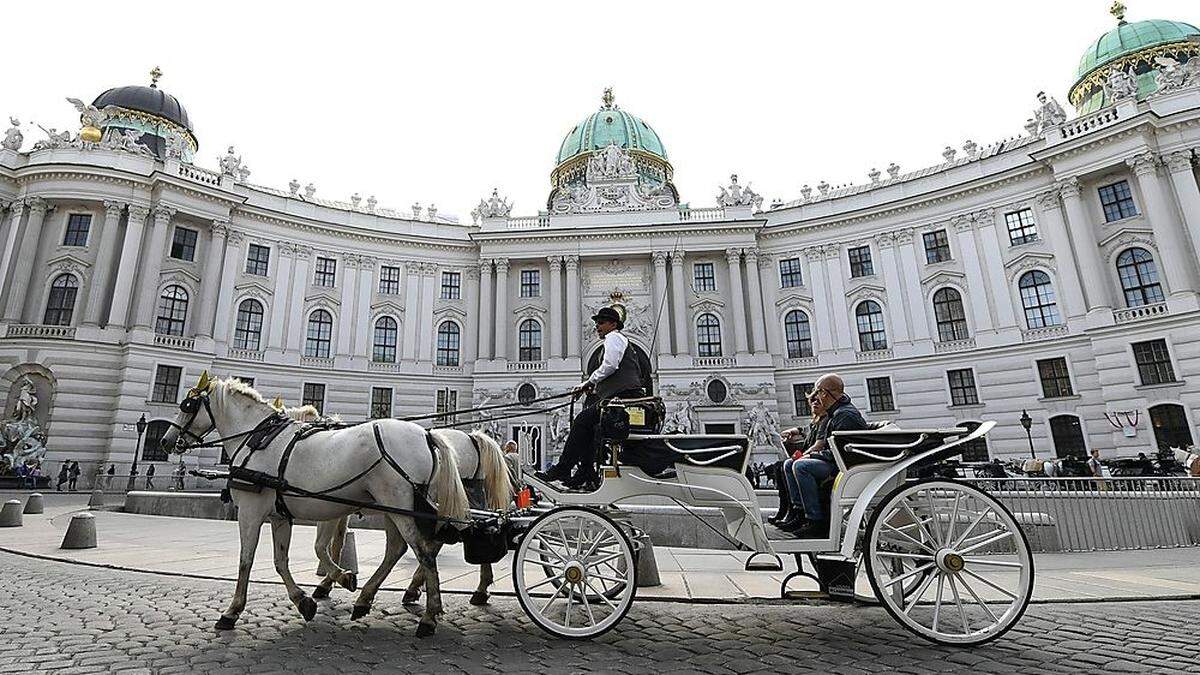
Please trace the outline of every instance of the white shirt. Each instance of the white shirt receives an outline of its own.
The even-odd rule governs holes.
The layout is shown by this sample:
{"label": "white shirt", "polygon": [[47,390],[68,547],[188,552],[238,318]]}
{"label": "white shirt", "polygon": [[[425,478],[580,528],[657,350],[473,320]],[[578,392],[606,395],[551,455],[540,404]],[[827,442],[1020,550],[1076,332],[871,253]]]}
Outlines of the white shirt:
{"label": "white shirt", "polygon": [[628,339],[618,330],[613,330],[606,335],[604,341],[604,353],[602,363],[590,376],[587,381],[593,385],[613,374],[617,369],[628,345]]}

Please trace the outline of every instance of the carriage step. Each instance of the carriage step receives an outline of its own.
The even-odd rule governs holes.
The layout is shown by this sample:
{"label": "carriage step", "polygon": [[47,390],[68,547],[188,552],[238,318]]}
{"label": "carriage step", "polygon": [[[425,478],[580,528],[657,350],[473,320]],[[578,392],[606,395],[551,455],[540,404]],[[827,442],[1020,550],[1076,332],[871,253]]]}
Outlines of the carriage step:
{"label": "carriage step", "polygon": [[[748,558],[745,564],[745,571],[756,572],[779,572],[783,571],[783,564],[781,558],[776,554],[764,552],[756,552]],[[760,557],[766,558],[759,561]]]}

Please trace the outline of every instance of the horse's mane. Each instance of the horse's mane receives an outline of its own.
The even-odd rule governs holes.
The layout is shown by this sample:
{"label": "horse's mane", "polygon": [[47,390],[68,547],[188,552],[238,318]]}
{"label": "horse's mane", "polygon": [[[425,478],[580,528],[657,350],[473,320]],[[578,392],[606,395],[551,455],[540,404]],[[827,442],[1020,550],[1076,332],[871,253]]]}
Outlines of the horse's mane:
{"label": "horse's mane", "polygon": [[248,397],[252,400],[259,403],[269,404],[256,389],[243,381],[235,377],[221,379],[217,379],[215,383],[223,388],[225,392],[240,394]]}

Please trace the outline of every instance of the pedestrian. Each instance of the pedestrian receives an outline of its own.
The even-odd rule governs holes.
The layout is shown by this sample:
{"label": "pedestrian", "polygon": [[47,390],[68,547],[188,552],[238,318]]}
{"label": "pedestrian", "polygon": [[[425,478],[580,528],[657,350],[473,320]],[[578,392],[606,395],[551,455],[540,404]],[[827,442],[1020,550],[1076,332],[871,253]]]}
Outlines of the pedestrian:
{"label": "pedestrian", "polygon": [[56,491],[61,492],[63,484],[67,483],[69,479],[69,462],[64,462],[60,468],[60,470],[57,476]]}
{"label": "pedestrian", "polygon": [[18,483],[22,489],[26,486],[29,473],[28,468],[23,461],[16,467],[16,475],[18,479]]}
{"label": "pedestrian", "polygon": [[150,490],[154,489],[153,484],[153,480],[155,473],[155,464],[150,464],[147,470],[145,481],[145,489]]}
{"label": "pedestrian", "polygon": [[113,482],[115,475],[115,464],[111,464],[107,470],[106,475],[105,491],[111,491]]}
{"label": "pedestrian", "polygon": [[69,491],[76,491],[76,487],[78,479],[81,473],[81,470],[77,461],[72,461],[69,473],[69,480],[68,487]]}
{"label": "pedestrian", "polygon": [[186,468],[184,460],[181,458],[173,474],[174,482],[173,489],[180,491],[184,491],[184,477],[186,473]]}
{"label": "pedestrian", "polygon": [[1095,478],[1098,489],[1102,490],[1106,490],[1107,486],[1104,480],[1104,469],[1100,459],[1100,452],[1098,448],[1092,448],[1090,452],[1090,457],[1087,462],[1087,466],[1089,470],[1090,475]]}

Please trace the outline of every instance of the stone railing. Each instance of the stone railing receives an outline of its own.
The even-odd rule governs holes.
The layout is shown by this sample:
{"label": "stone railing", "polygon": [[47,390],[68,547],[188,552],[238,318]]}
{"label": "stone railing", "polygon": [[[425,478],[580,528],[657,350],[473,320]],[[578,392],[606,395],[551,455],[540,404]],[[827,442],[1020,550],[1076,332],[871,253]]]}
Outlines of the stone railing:
{"label": "stone railing", "polygon": [[507,371],[512,372],[542,371],[546,369],[546,361],[512,361],[507,363]]}
{"label": "stone railing", "polygon": [[1151,304],[1114,310],[1113,315],[1116,323],[1127,323],[1151,317],[1166,315],[1169,311],[1166,302]]}
{"label": "stone railing", "polygon": [[728,356],[721,356],[719,357],[694,357],[692,360],[692,366],[698,368],[715,368],[736,367],[736,357]]}
{"label": "stone railing", "polygon": [[6,338],[26,337],[57,339],[74,339],[76,328],[72,326],[59,326],[35,324],[12,324],[7,327]]}
{"label": "stone railing", "polygon": [[433,374],[462,374],[464,370],[463,366],[459,365],[457,366],[433,365]]}
{"label": "stone railing", "polygon": [[800,357],[786,358],[783,364],[785,368],[801,368],[810,367],[818,365],[818,357],[814,356],[809,356],[805,357]]}
{"label": "stone railing", "polygon": [[719,221],[725,219],[725,211],[724,207],[691,208],[684,207],[679,208],[679,215],[680,221],[689,222],[704,222]]}
{"label": "stone railing", "polygon": [[855,357],[857,362],[866,362],[886,360],[893,358],[893,351],[889,348],[866,351],[862,351],[856,352]]}
{"label": "stone railing", "polygon": [[228,350],[228,358],[256,362],[262,362],[264,359],[264,352],[260,350],[243,349],[230,347]]}
{"label": "stone railing", "polygon": [[545,214],[536,216],[518,217],[510,218],[507,223],[508,230],[509,229],[547,228],[551,226],[550,216]]}
{"label": "stone railing", "polygon": [[189,180],[219,187],[220,183],[221,174],[189,164],[179,163],[178,175]]}
{"label": "stone railing", "polygon": [[335,360],[330,357],[324,357],[302,356],[299,364],[303,367],[322,369],[334,369]]}
{"label": "stone railing", "polygon": [[401,365],[395,362],[379,361],[368,361],[368,370],[375,372],[397,372],[401,370]]}
{"label": "stone railing", "polygon": [[1087,134],[1095,130],[1111,125],[1120,119],[1116,106],[1103,109],[1093,114],[1078,118],[1070,122],[1065,123],[1059,127],[1059,133],[1064,140]]}
{"label": "stone railing", "polygon": [[1067,335],[1069,331],[1066,325],[1056,325],[1040,328],[1024,330],[1022,336],[1023,342],[1031,342],[1055,338]]}
{"label": "stone railing", "polygon": [[976,344],[974,337],[964,339],[934,343],[934,349],[935,353],[947,353],[971,350],[975,348]]}
{"label": "stone railing", "polygon": [[155,334],[154,338],[154,342],[157,346],[161,346],[173,349],[179,349],[189,351],[193,350],[195,341],[194,338],[162,334]]}

